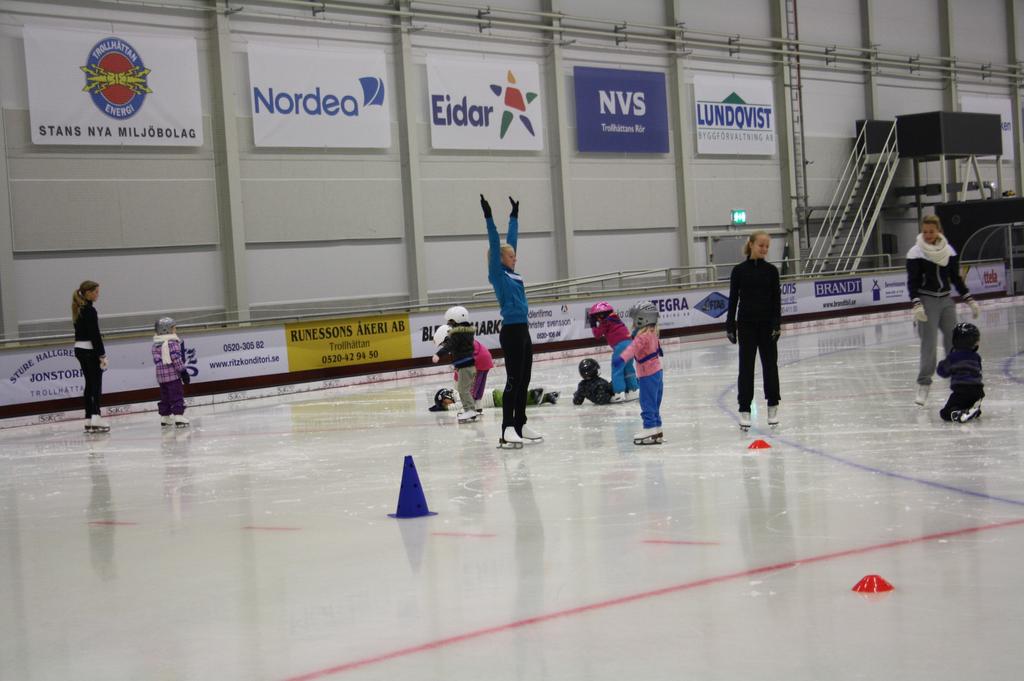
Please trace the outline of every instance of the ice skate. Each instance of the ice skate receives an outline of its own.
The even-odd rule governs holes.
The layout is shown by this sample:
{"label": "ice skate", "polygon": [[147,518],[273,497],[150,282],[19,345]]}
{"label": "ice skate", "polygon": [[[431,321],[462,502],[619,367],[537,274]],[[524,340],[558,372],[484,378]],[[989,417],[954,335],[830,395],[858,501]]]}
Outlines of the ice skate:
{"label": "ice skate", "polygon": [[521,449],[523,446],[523,439],[516,433],[514,428],[510,426],[505,428],[502,435],[499,439],[498,448],[511,449]]}
{"label": "ice skate", "polygon": [[559,391],[552,391],[544,393],[541,399],[540,404],[556,404],[559,396]]}
{"label": "ice skate", "polygon": [[100,433],[109,432],[110,428],[109,424],[98,415],[93,415],[91,418],[89,423],[86,427],[87,432]]}
{"label": "ice skate", "polygon": [[624,401],[628,402],[638,400],[639,398],[639,390],[627,390],[624,395]]}
{"label": "ice skate", "polygon": [[168,415],[166,416],[161,416],[161,426],[163,427],[174,426],[174,421],[173,416]]}
{"label": "ice skate", "polygon": [[779,425],[778,409],[778,406],[767,406],[767,424],[773,427]]}
{"label": "ice skate", "polygon": [[752,424],[751,417],[751,413],[748,411],[740,411],[739,414],[739,425],[740,429],[744,432],[748,431]]}
{"label": "ice skate", "polygon": [[190,423],[189,419],[183,415],[176,415],[173,417],[174,425],[178,428],[185,428],[189,427]]}
{"label": "ice skate", "polygon": [[531,428],[524,424],[521,429],[521,437],[524,442],[529,443],[536,443],[543,440],[543,435],[535,431]]}
{"label": "ice skate", "polygon": [[982,413],[981,408],[981,402],[980,400],[966,410],[955,411],[950,414],[953,421],[961,423],[965,423],[976,418],[980,417]]}
{"label": "ice skate", "polygon": [[474,409],[463,411],[458,413],[457,417],[458,423],[467,423],[475,421],[481,415],[478,411]]}
{"label": "ice skate", "polygon": [[930,385],[918,385],[917,392],[914,402],[919,406],[924,406],[926,402],[930,389]]}
{"label": "ice skate", "polygon": [[633,436],[633,441],[635,445],[645,445],[662,444],[663,440],[663,434],[661,426],[657,427],[644,428]]}
{"label": "ice skate", "polygon": [[621,403],[626,401],[625,393],[615,393],[610,400],[609,403]]}

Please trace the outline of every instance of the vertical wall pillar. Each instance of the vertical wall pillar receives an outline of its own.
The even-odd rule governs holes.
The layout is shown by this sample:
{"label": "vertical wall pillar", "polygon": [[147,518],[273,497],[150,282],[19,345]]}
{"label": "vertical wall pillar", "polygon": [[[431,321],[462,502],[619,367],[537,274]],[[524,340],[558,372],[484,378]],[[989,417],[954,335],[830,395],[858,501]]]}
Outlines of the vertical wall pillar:
{"label": "vertical wall pillar", "polygon": [[[557,278],[566,279],[576,276],[577,270],[574,258],[574,220],[571,197],[571,181],[569,166],[572,155],[570,124],[567,118],[567,99],[565,83],[564,53],[560,33],[552,33],[552,42],[548,67],[549,92],[553,95],[548,101],[552,103],[554,109],[548,112],[548,120],[554,124],[548,126],[552,141],[551,157],[552,201],[554,219],[553,232],[556,251]],[[558,13],[558,0],[543,0],[543,12]],[[560,20],[556,18],[550,23],[557,29],[560,25]]]}
{"label": "vertical wall pillar", "polygon": [[[864,91],[866,120],[878,120],[878,86],[875,59],[875,47],[873,27],[873,5],[872,0],[860,0],[860,11],[862,44],[869,56],[869,60],[864,69]],[[883,253],[883,230],[884,218],[880,212],[873,233],[875,252],[879,254]]]}
{"label": "vertical wall pillar", "polygon": [[[953,67],[944,79],[943,106],[944,110],[954,112],[959,110],[957,77],[955,67],[955,49],[953,33],[953,13],[951,0],[939,0],[939,27],[941,50],[941,56],[946,58]],[[943,166],[943,201],[947,201],[947,191],[946,186],[949,181],[955,184],[960,183],[959,165],[956,160],[946,161],[940,161]]]}
{"label": "vertical wall pillar", "polygon": [[7,158],[6,138],[2,107],[0,110],[0,184],[0,257],[0,338],[13,338],[19,335],[18,319],[15,299],[14,269],[13,220],[10,192],[10,183]]}
{"label": "vertical wall pillar", "polygon": [[[424,252],[424,230],[422,212],[422,193],[417,122],[414,114],[418,109],[413,85],[415,69],[412,56],[411,21],[407,16],[399,15],[393,20],[400,28],[395,31],[395,58],[397,83],[395,90],[398,94],[398,111],[399,151],[402,171],[403,207],[405,226],[404,238],[406,253],[409,298],[414,301],[427,302],[428,290]],[[410,8],[411,0],[396,0],[396,9],[406,11]]]}
{"label": "vertical wall pillar", "polygon": [[[800,132],[794,127],[794,117],[791,94],[794,85],[790,74],[791,56],[786,52],[775,62],[773,83],[776,106],[776,124],[779,158],[782,226],[787,234],[788,257],[799,262],[801,257],[797,215],[796,186],[796,162],[802,163],[802,159],[796,159],[793,137]],[[772,30],[774,37],[787,38],[787,0],[773,0],[772,13]]]}
{"label": "vertical wall pillar", "polygon": [[212,0],[217,10],[214,14],[215,30],[211,31],[215,49],[213,88],[213,126],[220,234],[220,248],[224,270],[225,304],[228,319],[234,313],[239,321],[248,321],[250,317],[246,255],[245,233],[242,202],[238,136],[234,100],[235,79],[229,21],[226,11],[230,3]]}
{"label": "vertical wall pillar", "polygon": [[[680,267],[694,266],[694,227],[696,222],[692,165],[695,155],[694,151],[693,118],[694,107],[690,99],[685,80],[686,68],[685,57],[681,54],[670,57],[668,91],[672,120],[672,135],[674,142],[676,190],[678,257]],[[683,23],[682,14],[682,0],[665,0],[666,17],[669,24],[678,26]]]}
{"label": "vertical wall pillar", "polygon": [[[1017,36],[1017,23],[1023,18],[1016,13],[1015,0],[1005,0],[1008,53],[1008,61],[1014,68],[1016,77],[1010,86],[1013,129],[1015,189],[1017,196],[1024,196],[1024,123],[1022,119],[1021,78],[1024,74],[1021,63],[1021,54],[1019,42]],[[998,190],[1003,191],[1004,187],[1000,186]]]}

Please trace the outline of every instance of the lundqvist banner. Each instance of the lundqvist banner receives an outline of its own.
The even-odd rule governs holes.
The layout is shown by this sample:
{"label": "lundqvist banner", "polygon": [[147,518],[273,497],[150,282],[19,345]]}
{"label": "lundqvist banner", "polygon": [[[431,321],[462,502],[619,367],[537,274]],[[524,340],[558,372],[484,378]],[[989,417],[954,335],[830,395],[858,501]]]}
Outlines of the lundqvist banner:
{"label": "lundqvist banner", "polygon": [[736,78],[698,75],[694,77],[695,118],[697,140],[697,153],[702,154],[743,155],[774,155],[776,147],[774,99],[772,80],[765,78]]}
{"label": "lundqvist banner", "polygon": [[582,152],[615,152],[668,153],[669,147],[665,78],[663,73],[575,66],[574,81],[578,150]]}
{"label": "lundqvist banner", "polygon": [[251,89],[251,108],[255,146],[269,147],[389,148],[391,143],[389,107],[385,55],[377,52],[344,52],[250,43],[248,53]]}
{"label": "lundqvist banner", "polygon": [[438,149],[539,150],[543,149],[543,116],[541,104],[539,69],[536,63],[499,59],[471,62],[427,58],[428,102],[432,147]]}
{"label": "lundqvist banner", "polygon": [[199,146],[203,145],[203,133],[196,43],[190,38],[61,29],[26,26],[24,32],[32,142],[41,145],[120,145]]}

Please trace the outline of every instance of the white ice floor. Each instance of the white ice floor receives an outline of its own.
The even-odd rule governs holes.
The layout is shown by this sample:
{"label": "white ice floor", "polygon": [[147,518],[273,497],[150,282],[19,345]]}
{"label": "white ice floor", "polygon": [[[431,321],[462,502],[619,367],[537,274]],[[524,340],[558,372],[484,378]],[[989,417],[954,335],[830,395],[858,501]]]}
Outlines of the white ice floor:
{"label": "white ice floor", "polygon": [[[162,433],[155,414],[114,417],[109,436],[86,436],[78,422],[0,430],[0,679],[7,681],[397,679],[454,681],[739,680],[1021,679],[1024,673],[1024,410],[1018,409],[1024,381],[1024,306],[985,307],[980,320],[987,398],[981,420],[963,425],[942,424],[937,413],[948,389],[938,380],[926,409],[913,405],[917,347],[909,318],[789,332],[781,339],[782,425],[774,432],[763,427],[763,400],[755,430],[743,435],[735,423],[735,349],[724,338],[668,345],[665,359],[664,446],[633,446],[639,405],[572,406],[578,358],[536,361],[533,383],[564,391],[557,406],[531,409],[531,423],[547,440],[516,452],[495,449],[500,415],[467,426],[425,411],[438,377],[192,410],[192,429]],[[413,455],[429,505],[439,515],[412,520],[393,520],[405,455]],[[866,574],[879,574],[896,587],[890,594],[865,597],[850,590]],[[504,372],[495,369],[489,387],[500,387]],[[759,437],[772,448],[747,449]]]}

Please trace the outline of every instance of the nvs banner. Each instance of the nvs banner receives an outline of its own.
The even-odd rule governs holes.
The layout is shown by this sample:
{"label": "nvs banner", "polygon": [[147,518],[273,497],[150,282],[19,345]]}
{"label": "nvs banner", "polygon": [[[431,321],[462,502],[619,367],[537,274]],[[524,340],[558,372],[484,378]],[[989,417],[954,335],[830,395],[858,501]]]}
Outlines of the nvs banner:
{"label": "nvs banner", "polygon": [[697,138],[697,152],[701,154],[744,155],[773,155],[776,148],[774,98],[771,78],[738,78],[711,76],[694,76],[695,121]]}
{"label": "nvs banner", "polygon": [[664,73],[576,66],[574,70],[574,81],[578,150],[582,152],[616,152],[667,153],[669,149],[668,120],[665,79]]}
{"label": "nvs banner", "polygon": [[432,147],[438,149],[523,150],[541,150],[543,146],[543,117],[541,105],[539,71],[537,63],[500,60],[481,62],[457,61],[427,58],[428,107]]}
{"label": "nvs banner", "polygon": [[202,146],[203,133],[196,45],[194,39],[26,26],[24,36],[32,142],[36,144],[97,145]]}
{"label": "nvs banner", "polygon": [[255,146],[269,147],[389,148],[391,143],[385,57],[383,53],[369,52],[350,53],[250,43],[248,53],[251,89],[251,107]]}

